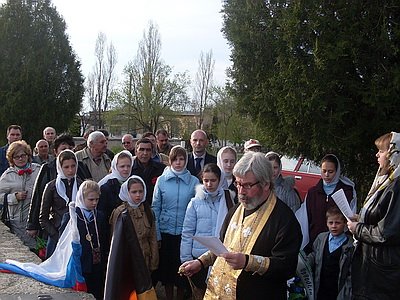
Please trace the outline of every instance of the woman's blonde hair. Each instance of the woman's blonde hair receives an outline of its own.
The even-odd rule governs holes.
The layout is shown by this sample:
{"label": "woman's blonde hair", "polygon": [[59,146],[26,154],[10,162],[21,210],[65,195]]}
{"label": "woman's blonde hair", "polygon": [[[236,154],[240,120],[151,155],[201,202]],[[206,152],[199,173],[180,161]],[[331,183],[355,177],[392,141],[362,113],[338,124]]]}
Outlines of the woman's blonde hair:
{"label": "woman's blonde hair", "polygon": [[[392,133],[386,133],[375,140],[375,144],[378,150],[385,151],[389,150],[390,144],[390,142],[392,138]],[[380,175],[388,174],[390,170],[389,157],[388,155],[386,158],[386,162],[385,166],[380,169],[379,172]]]}
{"label": "woman's blonde hair", "polygon": [[23,140],[19,140],[21,141],[16,141],[10,144],[6,154],[6,157],[10,165],[13,166],[15,165],[13,159],[14,154],[20,150],[23,150],[26,155],[28,155],[28,162],[31,162],[32,158],[32,152],[31,147]]}

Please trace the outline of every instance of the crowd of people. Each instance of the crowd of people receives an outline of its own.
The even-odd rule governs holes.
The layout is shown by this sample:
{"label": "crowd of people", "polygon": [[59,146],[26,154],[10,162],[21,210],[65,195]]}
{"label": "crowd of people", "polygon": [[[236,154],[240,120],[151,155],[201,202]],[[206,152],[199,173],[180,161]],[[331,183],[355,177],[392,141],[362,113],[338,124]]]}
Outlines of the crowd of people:
{"label": "crowd of people", "polygon": [[[76,224],[82,249],[80,259],[82,272],[88,291],[98,299],[114,299],[122,295],[122,288],[108,287],[113,282],[118,285],[127,280],[127,275],[120,278],[109,273],[116,269],[131,265],[133,258],[119,248],[127,244],[141,273],[135,279],[136,292],[141,291],[138,282],[153,286],[160,282],[164,286],[167,299],[185,299],[193,292],[200,299],[288,299],[288,280],[296,276],[299,253],[303,254],[312,271],[313,281],[313,299],[392,299],[396,297],[396,283],[400,282],[400,219],[398,215],[400,186],[398,179],[400,172],[400,134],[394,132],[383,135],[375,141],[377,148],[378,172],[360,212],[356,215],[357,201],[354,182],[341,174],[341,163],[335,154],[326,154],[321,161],[321,178],[316,185],[310,188],[303,202],[298,195],[293,178],[281,176],[282,165],[279,154],[274,152],[262,153],[262,146],[258,140],[251,139],[244,144],[244,153],[239,160],[235,147],[223,146],[215,156],[207,151],[209,142],[206,132],[195,129],[190,138],[191,153],[180,145],[174,146],[168,142],[168,132],[162,128],[155,133],[146,133],[138,140],[128,133],[121,138],[122,151],[114,154],[108,147],[108,132],[104,130],[88,131],[85,144],[75,145],[73,138],[67,134],[57,135],[53,127],[43,129],[43,136],[32,149],[22,138],[22,128],[15,124],[7,128],[7,144],[0,148],[0,194],[2,205],[2,220],[32,251],[36,251],[38,240],[47,240],[45,261],[60,251],[59,239],[69,227],[71,202],[75,204]],[[345,217],[331,196],[342,189],[354,216]],[[206,246],[200,237],[219,240],[223,249],[219,253],[211,246]],[[146,299],[153,299],[157,297],[153,288],[146,292]],[[120,242],[121,234],[127,237],[126,242]]]}

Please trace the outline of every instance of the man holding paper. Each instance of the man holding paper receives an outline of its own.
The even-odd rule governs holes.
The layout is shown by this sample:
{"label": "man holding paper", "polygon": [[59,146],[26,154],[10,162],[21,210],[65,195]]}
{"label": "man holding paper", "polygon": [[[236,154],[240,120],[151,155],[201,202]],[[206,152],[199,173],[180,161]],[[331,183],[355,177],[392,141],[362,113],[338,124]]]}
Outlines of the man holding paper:
{"label": "man holding paper", "polygon": [[204,299],[286,299],[286,281],[295,274],[297,259],[302,239],[300,227],[292,211],[283,202],[276,198],[273,188],[272,178],[273,174],[271,165],[262,153],[248,152],[242,158],[234,167],[233,173],[236,178],[236,186],[238,190],[239,204],[230,210],[221,229],[221,239],[229,252],[216,256],[210,250],[195,260],[185,262],[180,269],[186,276],[191,276],[206,267],[213,265],[207,285],[207,289]]}

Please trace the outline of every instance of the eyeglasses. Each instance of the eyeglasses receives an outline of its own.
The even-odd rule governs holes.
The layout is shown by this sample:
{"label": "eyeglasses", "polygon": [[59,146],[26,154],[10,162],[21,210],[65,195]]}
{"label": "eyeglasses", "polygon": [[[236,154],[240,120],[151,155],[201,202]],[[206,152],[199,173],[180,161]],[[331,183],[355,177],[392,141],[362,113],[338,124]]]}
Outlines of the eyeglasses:
{"label": "eyeglasses", "polygon": [[131,142],[122,142],[123,145],[127,144],[131,144]]}
{"label": "eyeglasses", "polygon": [[240,188],[242,188],[246,190],[249,190],[254,186],[260,183],[258,180],[257,182],[253,183],[248,183],[242,184],[238,182],[234,182],[235,187],[239,189]]}
{"label": "eyeglasses", "polygon": [[27,157],[27,153],[26,155],[25,153],[17,156],[13,156],[13,159],[16,160],[25,159]]}

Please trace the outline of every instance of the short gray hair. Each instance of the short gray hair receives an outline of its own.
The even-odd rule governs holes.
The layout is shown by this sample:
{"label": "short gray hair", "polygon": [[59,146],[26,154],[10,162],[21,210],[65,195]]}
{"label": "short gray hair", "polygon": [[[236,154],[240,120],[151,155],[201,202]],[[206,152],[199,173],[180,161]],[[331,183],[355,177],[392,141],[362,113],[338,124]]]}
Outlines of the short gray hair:
{"label": "short gray hair", "polygon": [[98,131],[93,131],[95,132],[90,133],[87,140],[87,145],[90,149],[90,144],[95,142],[100,138],[105,138],[105,136],[102,132]]}
{"label": "short gray hair", "polygon": [[273,183],[273,175],[272,164],[268,160],[263,153],[258,152],[254,152],[246,152],[243,156],[237,163],[234,167],[233,171],[233,175],[239,177],[244,177],[247,172],[252,172],[258,181],[262,184],[270,183],[272,189]]}

